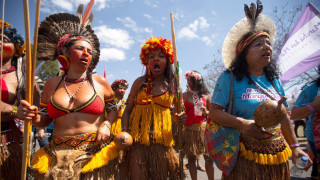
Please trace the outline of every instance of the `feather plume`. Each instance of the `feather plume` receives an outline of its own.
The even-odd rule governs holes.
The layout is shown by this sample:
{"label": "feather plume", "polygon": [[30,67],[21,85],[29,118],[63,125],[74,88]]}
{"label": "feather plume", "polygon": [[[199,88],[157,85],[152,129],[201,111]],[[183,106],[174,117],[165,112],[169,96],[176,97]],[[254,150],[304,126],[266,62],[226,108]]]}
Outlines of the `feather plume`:
{"label": "feather plume", "polygon": [[83,4],[80,4],[78,7],[77,12],[77,16],[78,16],[80,20],[80,24],[82,24],[82,19],[83,9],[83,7],[84,9]]}
{"label": "feather plume", "polygon": [[262,12],[263,8],[262,4],[260,0],[257,0],[256,5],[253,3],[250,4],[250,8],[249,9],[248,5],[244,4],[244,8],[245,14],[247,18],[247,19],[251,25],[251,31],[255,28],[256,22],[257,19],[260,13]]}
{"label": "feather plume", "polygon": [[84,24],[82,25],[87,24],[88,24],[87,21],[91,12],[92,8],[94,4],[94,0],[90,0],[89,4],[88,4],[84,13],[82,17],[82,23],[80,24]]}
{"label": "feather plume", "polygon": [[261,1],[259,0],[257,0],[257,8],[256,19],[260,13],[261,14],[263,10],[263,6]]}

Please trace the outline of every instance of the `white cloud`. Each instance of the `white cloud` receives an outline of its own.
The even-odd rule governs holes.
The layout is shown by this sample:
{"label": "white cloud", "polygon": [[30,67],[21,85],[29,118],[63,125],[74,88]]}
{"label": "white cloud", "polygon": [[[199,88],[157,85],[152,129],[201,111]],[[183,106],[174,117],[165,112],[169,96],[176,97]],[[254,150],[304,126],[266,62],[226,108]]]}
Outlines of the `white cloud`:
{"label": "white cloud", "polygon": [[100,51],[100,60],[103,61],[108,61],[112,60],[117,61],[122,61],[126,59],[126,56],[124,51],[120,49],[112,48],[102,48]]}
{"label": "white cloud", "polygon": [[120,29],[115,29],[109,28],[105,25],[102,26],[94,27],[95,32],[97,35],[99,39],[100,43],[107,45],[109,47],[115,47],[125,49],[130,49],[131,46],[134,42],[127,31]]}
{"label": "white cloud", "polygon": [[211,45],[212,41],[208,36],[204,36],[202,37],[201,38],[201,39],[204,43],[205,41],[205,44],[209,45],[210,43]]}
{"label": "white cloud", "polygon": [[185,27],[181,29],[178,34],[178,39],[185,38],[190,40],[193,39],[199,38],[199,36],[193,31],[189,28],[187,27]]}
{"label": "white cloud", "polygon": [[[76,12],[77,9],[79,4],[84,4],[84,8],[86,8],[87,4],[91,1],[89,0],[43,0],[41,4],[41,12],[50,14],[54,12],[66,12],[64,11],[71,12]],[[94,3],[93,9],[101,10],[105,8],[109,8],[112,1],[113,0],[95,0],[95,5]],[[118,0],[113,2],[118,3],[119,3],[127,1],[127,0]],[[132,2],[132,0],[128,0],[130,2]]]}
{"label": "white cloud", "polygon": [[107,79],[111,79],[115,76],[114,75],[110,73],[110,74],[107,73],[106,77],[107,75]]}
{"label": "white cloud", "polygon": [[120,18],[118,16],[117,20],[123,23],[125,27],[129,28],[135,32],[138,33],[147,32],[145,33],[150,33],[153,31],[149,28],[143,28],[139,27],[135,21],[130,17]]}
{"label": "white cloud", "polygon": [[152,18],[151,15],[147,14],[142,15],[148,19],[151,19]]}
{"label": "white cloud", "polygon": [[144,0],[144,3],[148,6],[155,8],[159,6],[160,2],[159,4],[159,1],[155,0]]}
{"label": "white cloud", "polygon": [[199,17],[187,26],[182,28],[178,33],[178,39],[182,39],[183,38],[189,40],[195,39],[199,39],[206,43],[207,44],[211,44],[211,40],[212,41],[209,37],[205,36],[201,37],[198,33],[198,30],[203,31],[204,31],[210,27],[210,24],[208,24],[206,19],[203,17]]}
{"label": "white cloud", "polygon": [[210,27],[210,26],[207,22],[207,20],[203,17],[199,17],[200,22],[199,23],[199,28],[204,29],[206,29]]}

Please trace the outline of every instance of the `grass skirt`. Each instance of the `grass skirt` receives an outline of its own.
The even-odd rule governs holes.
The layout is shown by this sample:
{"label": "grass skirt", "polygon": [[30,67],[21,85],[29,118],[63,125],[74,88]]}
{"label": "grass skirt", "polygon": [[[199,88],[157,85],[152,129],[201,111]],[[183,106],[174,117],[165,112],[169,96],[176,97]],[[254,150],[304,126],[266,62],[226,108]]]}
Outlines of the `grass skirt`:
{"label": "grass skirt", "polygon": [[288,161],[284,163],[276,165],[264,165],[258,164],[253,161],[248,160],[242,157],[238,157],[237,161],[234,168],[231,173],[227,176],[224,173],[222,176],[222,180],[290,180],[289,163]]}
{"label": "grass skirt", "polygon": [[204,124],[198,125],[186,126],[183,131],[183,151],[186,156],[196,156],[204,154],[206,150],[205,151],[204,136],[206,125],[206,123],[202,123]]}
{"label": "grass skirt", "polygon": [[10,129],[1,132],[0,153],[0,160],[1,176],[1,180],[4,179],[21,179],[21,175],[22,155],[22,148],[21,144],[22,140],[22,132],[15,126],[13,121],[13,123],[10,123]]}
{"label": "grass skirt", "polygon": [[53,175],[56,179],[58,175],[60,179],[67,179],[71,177],[74,179],[95,179],[99,180],[102,179],[113,180],[115,178],[120,160],[119,154],[119,150],[114,143],[111,138],[106,142],[96,146],[94,139],[95,137],[95,133],[82,134],[84,135],[64,137],[59,137],[54,135],[53,140],[47,145],[36,152],[31,162],[32,166],[35,171],[33,172],[35,179],[43,180],[52,179]]}
{"label": "grass skirt", "polygon": [[128,177],[130,177],[131,167],[138,165],[139,167],[141,179],[139,180],[150,180],[148,179],[157,180],[167,180],[167,178],[174,180],[180,179],[179,159],[178,156],[172,147],[167,147],[163,145],[151,143],[147,146],[138,143],[134,143],[130,149],[127,154],[127,161]]}

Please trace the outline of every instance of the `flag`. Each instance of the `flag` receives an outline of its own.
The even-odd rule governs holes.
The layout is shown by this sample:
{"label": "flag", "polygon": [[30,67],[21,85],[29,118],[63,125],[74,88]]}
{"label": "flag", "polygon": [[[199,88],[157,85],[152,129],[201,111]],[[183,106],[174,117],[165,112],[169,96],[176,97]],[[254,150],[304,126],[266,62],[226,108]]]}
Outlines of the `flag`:
{"label": "flag", "polygon": [[284,42],[284,44],[278,56],[276,62],[277,60],[282,75],[280,79],[282,83],[286,83],[291,79],[313,68],[320,64],[320,12],[309,2],[302,13],[291,31]]}

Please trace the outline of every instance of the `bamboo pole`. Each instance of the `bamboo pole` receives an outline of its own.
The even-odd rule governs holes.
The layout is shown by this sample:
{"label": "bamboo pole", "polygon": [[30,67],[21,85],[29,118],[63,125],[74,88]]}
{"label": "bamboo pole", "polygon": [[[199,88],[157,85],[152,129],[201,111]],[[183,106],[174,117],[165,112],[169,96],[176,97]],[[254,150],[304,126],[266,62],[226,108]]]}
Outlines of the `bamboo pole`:
{"label": "bamboo pole", "polygon": [[[182,110],[181,106],[182,98],[181,93],[180,74],[179,64],[177,56],[176,42],[175,37],[174,22],[173,18],[173,14],[174,13],[170,12],[171,25],[172,41],[173,50],[174,60],[175,73],[176,85],[176,89],[175,87],[176,93],[176,100],[175,105],[176,113],[180,114]],[[179,155],[180,175],[180,179],[184,180],[184,172],[183,165],[184,167],[183,158],[182,141],[182,126],[184,125],[180,125],[177,119],[174,121],[177,123],[178,129],[178,143]]]}
{"label": "bamboo pole", "polygon": [[[34,83],[34,72],[35,62],[32,61],[35,60],[35,56],[31,60],[31,47],[30,32],[29,11],[29,4],[28,0],[23,0],[24,16],[25,31],[26,43],[26,101],[31,104],[32,104]],[[25,180],[27,175],[27,167],[30,166],[30,144],[31,124],[31,120],[26,120],[24,123],[24,133],[23,142],[24,140],[23,148],[22,163],[21,176],[21,180]],[[39,22],[40,3],[37,0],[36,21],[36,27]],[[34,49],[34,54],[37,48],[35,46]],[[35,32],[37,32],[37,28],[35,28]],[[37,34],[35,34],[35,38],[37,38]]]}

